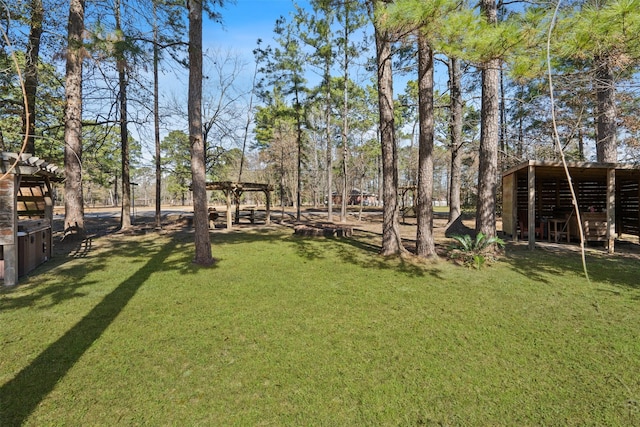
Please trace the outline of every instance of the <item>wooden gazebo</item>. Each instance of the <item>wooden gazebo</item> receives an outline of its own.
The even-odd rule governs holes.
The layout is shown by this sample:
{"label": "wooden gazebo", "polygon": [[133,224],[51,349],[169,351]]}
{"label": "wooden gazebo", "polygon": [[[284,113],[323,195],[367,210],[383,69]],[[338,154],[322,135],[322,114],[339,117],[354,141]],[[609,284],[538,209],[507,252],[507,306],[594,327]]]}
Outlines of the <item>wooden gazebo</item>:
{"label": "wooden gazebo", "polygon": [[2,152],[0,160],[0,274],[5,286],[17,285],[18,277],[27,273],[51,257],[52,239],[53,199],[51,182],[61,180],[61,172],[58,167],[30,154],[22,154]]}
{"label": "wooden gazebo", "polygon": [[206,183],[206,190],[210,191],[214,190],[223,191],[226,197],[226,228],[232,228],[233,219],[231,207],[235,202],[236,208],[235,216],[236,224],[239,220],[240,210],[239,199],[244,192],[263,192],[265,196],[265,223],[270,225],[271,193],[274,189],[271,184],[240,182],[223,181],[219,182],[210,182]]}
{"label": "wooden gazebo", "polygon": [[[515,238],[527,236],[530,249],[535,246],[536,236],[550,240],[580,240],[580,234],[577,219],[564,166],[560,162],[528,161],[503,172],[503,232]],[[611,253],[614,249],[614,241],[617,236],[624,233],[640,237],[640,166],[631,164],[606,163],[571,162],[567,166],[576,195],[582,228],[587,241],[604,241]]]}

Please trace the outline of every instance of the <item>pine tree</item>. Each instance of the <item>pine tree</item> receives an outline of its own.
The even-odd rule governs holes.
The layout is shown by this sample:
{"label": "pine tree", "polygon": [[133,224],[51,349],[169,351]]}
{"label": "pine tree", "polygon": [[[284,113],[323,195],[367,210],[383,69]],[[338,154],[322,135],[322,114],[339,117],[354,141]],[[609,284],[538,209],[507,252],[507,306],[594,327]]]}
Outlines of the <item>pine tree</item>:
{"label": "pine tree", "polygon": [[194,263],[203,266],[211,266],[214,262],[211,251],[211,243],[209,234],[208,211],[206,189],[206,173],[202,118],[202,19],[203,5],[200,0],[188,0],[189,34],[189,88],[188,103],[189,135],[191,150],[192,187],[194,203],[195,253]]}
{"label": "pine tree", "polygon": [[66,91],[65,124],[65,207],[64,233],[65,238],[72,235],[83,237],[85,233],[84,216],[84,203],[82,189],[82,66],[84,54],[83,42],[84,22],[84,0],[70,0],[68,24],[68,42],[66,64]]}

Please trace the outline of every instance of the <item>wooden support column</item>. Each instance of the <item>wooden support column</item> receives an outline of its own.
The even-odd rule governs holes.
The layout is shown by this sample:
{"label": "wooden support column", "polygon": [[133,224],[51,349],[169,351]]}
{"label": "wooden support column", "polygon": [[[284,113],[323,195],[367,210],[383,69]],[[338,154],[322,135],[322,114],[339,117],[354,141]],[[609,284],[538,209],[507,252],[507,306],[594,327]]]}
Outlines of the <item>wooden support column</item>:
{"label": "wooden support column", "polygon": [[535,246],[535,188],[535,166],[531,164],[528,167],[528,231],[528,249],[533,250]]}
{"label": "wooden support column", "polygon": [[51,232],[48,233],[48,237],[47,246],[51,252],[51,256],[53,256],[53,210],[54,212],[53,192],[50,180],[49,178],[45,178],[45,189],[46,193],[44,198],[45,200],[45,218],[49,219],[49,223],[51,227]]}
{"label": "wooden support column", "polygon": [[[640,199],[640,176],[636,176],[637,190],[637,195],[639,201]],[[639,210],[636,224],[638,228],[636,229],[640,230],[640,210]],[[623,220],[620,227],[623,231],[625,227],[624,221]],[[640,243],[640,233],[638,233],[638,243]]]}
{"label": "wooden support column", "polygon": [[229,188],[225,190],[226,200],[226,228],[231,230],[232,226],[231,197],[232,189]]}
{"label": "wooden support column", "polygon": [[4,267],[4,286],[15,286],[18,282],[18,276],[19,272],[18,261],[17,216],[17,193],[19,186],[19,177],[14,174],[10,174],[0,181],[0,243],[3,247]]}
{"label": "wooden support column", "polygon": [[512,173],[511,176],[511,182],[509,187],[507,191],[511,192],[510,193],[511,201],[511,231],[513,240],[517,241],[518,237],[518,231],[517,233],[518,225],[518,199],[517,195],[518,189],[518,177],[516,173]]}
{"label": "wooden support column", "polygon": [[616,190],[616,175],[615,168],[609,168],[607,171],[607,204],[606,211],[607,230],[606,234],[608,253],[614,253],[614,245],[616,234],[616,226],[615,222],[616,214],[616,202],[615,198]]}
{"label": "wooden support column", "polygon": [[270,223],[270,214],[271,204],[270,195],[271,191],[268,189],[264,191],[265,195],[266,205],[266,209],[265,216],[266,214],[265,223],[267,225],[271,224]]}

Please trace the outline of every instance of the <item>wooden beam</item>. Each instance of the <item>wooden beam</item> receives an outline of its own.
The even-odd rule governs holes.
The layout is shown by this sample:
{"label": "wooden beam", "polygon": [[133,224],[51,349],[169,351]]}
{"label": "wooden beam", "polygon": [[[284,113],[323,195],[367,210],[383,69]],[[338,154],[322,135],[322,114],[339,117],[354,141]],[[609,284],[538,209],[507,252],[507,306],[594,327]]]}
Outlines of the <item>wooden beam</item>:
{"label": "wooden beam", "polygon": [[528,238],[528,249],[533,250],[535,246],[535,188],[535,183],[536,179],[535,175],[536,173],[534,165],[529,165],[528,170]]}

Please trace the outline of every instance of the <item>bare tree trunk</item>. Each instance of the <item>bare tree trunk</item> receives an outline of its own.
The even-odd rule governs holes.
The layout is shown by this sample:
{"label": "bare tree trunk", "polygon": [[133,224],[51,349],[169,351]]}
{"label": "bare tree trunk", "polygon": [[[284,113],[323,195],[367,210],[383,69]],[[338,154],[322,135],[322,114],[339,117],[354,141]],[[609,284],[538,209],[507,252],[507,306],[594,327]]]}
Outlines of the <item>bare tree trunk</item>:
{"label": "bare tree trunk", "polygon": [[524,97],[525,90],[524,85],[521,84],[518,99],[519,97],[518,115],[517,113],[518,121],[518,132],[516,152],[516,156],[518,159],[522,159],[524,151],[524,114],[522,114],[522,104]]}
{"label": "bare tree trunk", "polygon": [[500,94],[499,113],[499,162],[504,168],[504,164],[507,158],[507,154],[509,149],[507,137],[506,108],[506,95],[504,83],[504,74],[502,64],[500,64],[499,77],[499,90]]}
{"label": "bare tree trunk", "polygon": [[[476,215],[476,231],[481,232],[488,237],[494,237],[496,233],[496,193],[498,173],[497,164],[499,136],[499,83],[500,59],[492,59],[484,63],[482,67],[482,98],[481,121],[481,131],[479,155],[478,192]],[[481,0],[481,11],[489,23],[497,23],[497,9],[495,0]]]}
{"label": "bare tree trunk", "polygon": [[382,30],[375,24],[376,57],[377,61],[378,96],[380,123],[380,134],[382,153],[383,191],[383,222],[381,255],[388,255],[400,254],[404,252],[399,227],[398,198],[398,183],[397,150],[395,139],[394,118],[392,60],[390,33],[386,30]]}
{"label": "bare tree trunk", "polygon": [[325,71],[325,83],[327,86],[327,91],[325,95],[325,111],[326,133],[326,151],[327,183],[327,196],[328,216],[327,218],[329,222],[333,221],[333,155],[332,135],[330,126],[331,124],[331,96],[330,73],[330,65],[327,61]]}
{"label": "bare tree trunk", "polygon": [[68,29],[68,43],[66,67],[66,81],[65,136],[65,148],[64,152],[65,164],[65,209],[64,232],[65,237],[72,235],[84,236],[85,232],[84,217],[84,206],[82,190],[82,64],[84,52],[82,46],[84,27],[84,0],[71,0],[69,8]]}
{"label": "bare tree trunk", "polygon": [[433,52],[424,35],[418,34],[418,77],[419,119],[420,124],[419,143],[418,176],[417,201],[417,222],[416,255],[423,257],[436,257],[433,231],[433,208],[432,204],[433,186],[434,115],[433,96],[434,76]]}
{"label": "bare tree trunk", "polygon": [[188,102],[189,134],[191,149],[191,161],[192,181],[195,237],[195,254],[194,263],[205,266],[213,265],[214,261],[211,252],[211,244],[209,236],[206,185],[205,148],[202,127],[202,2],[198,0],[188,0],[189,34],[189,85]]}
{"label": "bare tree trunk", "polygon": [[[131,200],[130,195],[131,191],[130,176],[129,144],[127,108],[127,89],[126,62],[124,50],[120,47],[116,52],[117,57],[116,62],[118,73],[120,115],[119,119],[121,148],[122,200],[120,227],[121,230],[129,230],[131,227]],[[118,33],[122,35],[121,22],[121,2],[117,0],[114,5],[115,26]],[[123,40],[118,41],[123,42]]]}
{"label": "bare tree trunk", "polygon": [[25,109],[23,117],[23,132],[27,137],[27,143],[24,151],[28,153],[36,154],[35,143],[36,98],[38,82],[38,71],[39,53],[41,40],[44,11],[43,9],[42,0],[31,0],[30,4],[31,14],[31,18],[29,40],[25,57],[25,74],[24,81],[27,105],[25,105]]}
{"label": "bare tree trunk", "polygon": [[129,135],[127,126],[128,122],[127,115],[127,85],[126,72],[123,64],[119,74],[120,100],[120,127],[121,149],[122,197],[122,202],[120,228],[122,230],[127,230],[132,227],[131,220],[131,192],[130,169]]}
{"label": "bare tree trunk", "polygon": [[448,222],[451,223],[457,219],[461,214],[461,199],[460,195],[461,187],[462,165],[462,142],[463,108],[461,84],[461,72],[460,61],[455,58],[450,58],[449,63],[450,99],[450,136],[451,160],[449,194],[449,213]]}
{"label": "bare tree trunk", "polygon": [[342,140],[342,183],[343,183],[340,218],[341,222],[346,222],[347,216],[347,206],[349,194],[347,171],[348,143],[348,94],[349,44],[349,13],[350,9],[345,3],[344,12],[344,36],[342,41],[343,45],[343,109],[342,113],[343,117],[341,138]]}
{"label": "bare tree trunk", "polygon": [[615,89],[613,71],[610,62],[607,58],[601,58],[595,62],[597,63],[596,78],[597,109],[597,138],[596,147],[597,161],[602,162],[613,163],[617,162],[617,144],[616,133],[617,129],[616,122]]}
{"label": "bare tree trunk", "polygon": [[154,26],[153,30],[154,34],[153,60],[154,86],[154,134],[155,156],[155,217],[155,225],[156,229],[160,229],[162,225],[161,220],[161,159],[160,134],[159,111],[159,72],[158,68],[159,60],[159,39],[157,21],[157,6],[154,1],[153,6]]}
{"label": "bare tree trunk", "polygon": [[295,100],[296,104],[296,128],[297,150],[297,172],[296,195],[296,221],[301,221],[302,188],[302,169],[303,163],[302,159],[303,153],[303,147],[302,116],[302,106],[300,102],[298,89],[296,88]]}

